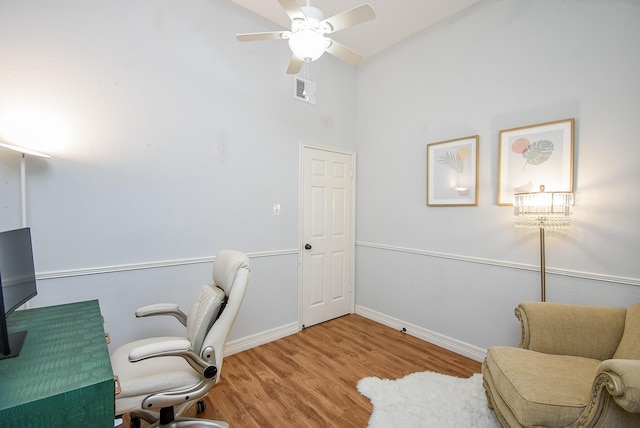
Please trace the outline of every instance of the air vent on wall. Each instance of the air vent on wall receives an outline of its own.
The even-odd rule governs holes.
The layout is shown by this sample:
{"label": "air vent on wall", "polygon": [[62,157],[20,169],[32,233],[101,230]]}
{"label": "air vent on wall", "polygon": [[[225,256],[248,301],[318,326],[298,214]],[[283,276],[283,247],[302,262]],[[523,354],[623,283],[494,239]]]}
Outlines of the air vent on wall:
{"label": "air vent on wall", "polygon": [[300,78],[301,77],[294,76],[294,98],[301,101],[311,104],[316,104],[316,85],[314,82]]}

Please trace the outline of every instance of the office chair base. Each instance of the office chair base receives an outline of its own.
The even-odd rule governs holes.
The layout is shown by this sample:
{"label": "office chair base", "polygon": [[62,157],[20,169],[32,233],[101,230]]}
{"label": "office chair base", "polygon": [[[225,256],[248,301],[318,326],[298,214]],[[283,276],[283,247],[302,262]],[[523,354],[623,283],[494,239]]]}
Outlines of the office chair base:
{"label": "office chair base", "polygon": [[[156,422],[151,424],[148,428],[183,428],[194,427],[229,428],[229,424],[222,421],[216,421],[198,418],[186,417],[179,416],[174,417],[174,407],[165,407],[160,410],[159,418]],[[137,414],[134,416],[144,416],[141,414]],[[147,421],[150,421],[146,418]]]}
{"label": "office chair base", "polygon": [[149,428],[186,428],[190,427],[195,428],[205,427],[222,428],[229,428],[229,424],[225,422],[221,421],[215,421],[197,418],[176,418],[176,420],[165,424],[161,424],[158,422],[150,426]]}

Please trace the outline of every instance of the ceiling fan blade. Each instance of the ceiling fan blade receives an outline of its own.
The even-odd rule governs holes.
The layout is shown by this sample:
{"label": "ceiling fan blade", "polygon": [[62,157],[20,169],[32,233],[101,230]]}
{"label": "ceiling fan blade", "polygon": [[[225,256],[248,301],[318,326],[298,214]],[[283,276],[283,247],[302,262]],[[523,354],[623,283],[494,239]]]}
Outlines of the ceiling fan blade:
{"label": "ceiling fan blade", "polygon": [[293,54],[287,70],[287,74],[297,74],[300,70],[303,64],[304,64],[304,60],[303,60],[299,58],[294,55]]}
{"label": "ceiling fan blade", "polygon": [[372,20],[375,18],[375,10],[368,4],[364,4],[354,8],[335,15],[322,21],[322,24],[328,24],[326,33],[331,33]]}
{"label": "ceiling fan blade", "polygon": [[306,17],[298,4],[296,0],[278,0],[279,3],[289,17],[292,21],[297,20],[306,20]]}
{"label": "ceiling fan blade", "polygon": [[335,41],[330,39],[331,43],[326,49],[326,52],[340,59],[348,64],[353,65],[357,65],[362,61],[363,57],[359,54],[350,49],[343,45]]}
{"label": "ceiling fan blade", "polygon": [[290,31],[276,31],[274,32],[267,32],[251,33],[237,34],[236,39],[242,42],[253,41],[268,40],[285,39],[290,36]]}

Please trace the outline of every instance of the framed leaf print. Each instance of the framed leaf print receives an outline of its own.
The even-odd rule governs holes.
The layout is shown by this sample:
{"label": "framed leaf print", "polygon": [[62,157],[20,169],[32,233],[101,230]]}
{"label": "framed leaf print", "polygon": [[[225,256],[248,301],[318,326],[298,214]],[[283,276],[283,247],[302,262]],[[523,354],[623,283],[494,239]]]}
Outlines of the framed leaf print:
{"label": "framed leaf print", "polygon": [[475,135],[458,139],[429,144],[427,146],[427,206],[477,206],[478,176],[478,152],[479,136]]}
{"label": "framed leaf print", "polygon": [[498,191],[498,205],[512,205],[514,193],[538,192],[541,184],[545,186],[545,192],[560,191],[573,192],[573,184],[574,118],[562,120],[500,131]]}

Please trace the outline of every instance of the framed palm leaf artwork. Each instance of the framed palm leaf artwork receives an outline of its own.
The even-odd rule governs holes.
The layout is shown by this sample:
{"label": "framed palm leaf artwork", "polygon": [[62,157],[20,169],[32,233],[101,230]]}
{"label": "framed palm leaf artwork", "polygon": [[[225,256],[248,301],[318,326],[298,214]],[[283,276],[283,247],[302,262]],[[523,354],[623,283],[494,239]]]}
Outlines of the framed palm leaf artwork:
{"label": "framed palm leaf artwork", "polygon": [[427,144],[427,206],[476,206],[478,189],[478,152],[479,136],[475,135],[463,138]]}
{"label": "framed palm leaf artwork", "polygon": [[573,192],[574,118],[515,128],[500,131],[499,140],[499,147],[498,205],[512,205],[514,194],[519,193],[538,192],[542,184],[546,192]]}

